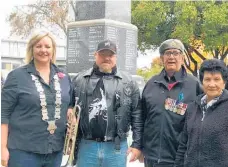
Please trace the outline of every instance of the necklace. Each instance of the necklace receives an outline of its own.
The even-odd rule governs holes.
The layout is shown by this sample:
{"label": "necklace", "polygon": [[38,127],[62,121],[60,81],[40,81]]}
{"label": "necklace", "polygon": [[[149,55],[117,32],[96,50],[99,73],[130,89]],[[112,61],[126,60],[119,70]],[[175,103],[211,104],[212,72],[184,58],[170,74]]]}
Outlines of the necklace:
{"label": "necklace", "polygon": [[48,113],[47,109],[46,96],[43,89],[42,85],[39,80],[38,77],[32,74],[31,73],[32,79],[34,82],[36,87],[39,94],[40,100],[41,110],[42,116],[42,120],[48,123],[48,127],[47,130],[51,133],[49,134],[54,134],[55,131],[57,127],[55,123],[56,121],[56,120],[60,119],[61,103],[61,89],[59,81],[59,78],[57,74],[54,75],[54,88],[56,92],[55,105],[55,111],[54,120],[49,120]]}

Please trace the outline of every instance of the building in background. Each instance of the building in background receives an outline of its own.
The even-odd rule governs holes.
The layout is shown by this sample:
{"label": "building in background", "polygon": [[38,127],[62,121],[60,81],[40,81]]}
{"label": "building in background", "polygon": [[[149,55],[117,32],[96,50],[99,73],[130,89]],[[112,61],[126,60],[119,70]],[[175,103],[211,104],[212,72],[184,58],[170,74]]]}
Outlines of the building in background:
{"label": "building in background", "polygon": [[[2,39],[1,42],[1,70],[4,71],[10,71],[24,64],[25,55],[26,53],[27,41],[23,40],[18,40]],[[57,43],[56,60],[57,60],[56,63],[59,67],[65,69],[66,63],[66,46],[64,45],[58,45]]]}

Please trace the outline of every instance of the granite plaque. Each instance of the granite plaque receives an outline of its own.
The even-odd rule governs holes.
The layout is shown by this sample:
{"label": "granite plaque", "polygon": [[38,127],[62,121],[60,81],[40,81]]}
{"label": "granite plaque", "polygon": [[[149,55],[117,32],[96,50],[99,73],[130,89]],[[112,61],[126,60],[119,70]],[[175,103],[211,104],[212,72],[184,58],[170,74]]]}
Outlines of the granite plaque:
{"label": "granite plaque", "polygon": [[127,71],[132,74],[136,74],[137,45],[137,27],[131,24],[104,19],[97,19],[99,20],[81,21],[69,24],[68,28],[67,49],[67,71],[70,73],[76,73],[89,68],[93,66],[94,60],[94,54],[97,48],[98,43],[103,40],[108,39],[112,40],[112,41],[116,42],[117,46],[117,66],[121,69]]}

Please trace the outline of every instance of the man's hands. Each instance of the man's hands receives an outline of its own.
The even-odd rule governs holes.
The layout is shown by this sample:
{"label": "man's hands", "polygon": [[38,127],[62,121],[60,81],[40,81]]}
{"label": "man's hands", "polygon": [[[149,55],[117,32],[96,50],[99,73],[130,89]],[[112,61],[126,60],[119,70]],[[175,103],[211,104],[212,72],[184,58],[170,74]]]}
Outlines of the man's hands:
{"label": "man's hands", "polygon": [[144,156],[141,152],[140,158],[139,156],[139,161],[140,163],[144,163]]}
{"label": "man's hands", "polygon": [[9,152],[7,147],[2,147],[1,150],[1,166],[7,167],[9,158]]}
{"label": "man's hands", "polygon": [[129,155],[131,156],[129,162],[133,162],[140,158],[141,154],[142,155],[141,151],[135,148],[130,147],[127,152],[127,155],[131,154]]}

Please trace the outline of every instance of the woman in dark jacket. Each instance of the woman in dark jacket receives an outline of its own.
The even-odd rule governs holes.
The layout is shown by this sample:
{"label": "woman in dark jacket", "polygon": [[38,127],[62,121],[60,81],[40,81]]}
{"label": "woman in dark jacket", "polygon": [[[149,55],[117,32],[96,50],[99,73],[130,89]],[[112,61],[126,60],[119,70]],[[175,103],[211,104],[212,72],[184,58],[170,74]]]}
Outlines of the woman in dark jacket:
{"label": "woman in dark jacket", "polygon": [[2,89],[1,100],[1,165],[11,167],[58,167],[61,165],[62,157],[62,153],[64,142],[66,128],[67,117],[72,111],[73,104],[72,101],[72,92],[70,79],[68,75],[60,70],[55,64],[56,56],[56,44],[53,37],[48,33],[45,32],[34,35],[28,42],[26,56],[26,65],[25,65],[14,70],[9,73]]}
{"label": "woman in dark jacket", "polygon": [[202,83],[205,94],[199,96],[193,103],[189,104],[185,122],[184,130],[182,134],[179,147],[176,156],[176,161],[175,163],[176,167],[228,167],[228,92],[225,88],[227,77],[227,69],[225,65],[222,61],[215,59],[211,60],[207,60],[203,62],[200,68],[200,80]]}

